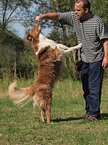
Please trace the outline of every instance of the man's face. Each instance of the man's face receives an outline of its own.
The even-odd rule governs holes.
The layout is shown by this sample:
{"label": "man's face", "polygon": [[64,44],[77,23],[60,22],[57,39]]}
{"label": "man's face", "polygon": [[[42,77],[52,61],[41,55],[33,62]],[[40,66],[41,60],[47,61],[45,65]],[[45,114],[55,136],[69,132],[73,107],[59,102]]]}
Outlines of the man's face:
{"label": "man's face", "polygon": [[77,16],[78,19],[84,19],[85,13],[85,11],[83,7],[83,2],[79,2],[81,3],[75,3],[75,12]]}

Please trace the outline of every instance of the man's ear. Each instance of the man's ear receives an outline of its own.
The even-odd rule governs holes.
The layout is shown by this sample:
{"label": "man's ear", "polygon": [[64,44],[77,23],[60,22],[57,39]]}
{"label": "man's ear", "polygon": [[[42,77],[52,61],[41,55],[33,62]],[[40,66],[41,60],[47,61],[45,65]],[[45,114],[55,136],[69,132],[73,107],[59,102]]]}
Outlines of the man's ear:
{"label": "man's ear", "polygon": [[85,10],[85,13],[88,13],[89,11],[89,9],[87,7]]}

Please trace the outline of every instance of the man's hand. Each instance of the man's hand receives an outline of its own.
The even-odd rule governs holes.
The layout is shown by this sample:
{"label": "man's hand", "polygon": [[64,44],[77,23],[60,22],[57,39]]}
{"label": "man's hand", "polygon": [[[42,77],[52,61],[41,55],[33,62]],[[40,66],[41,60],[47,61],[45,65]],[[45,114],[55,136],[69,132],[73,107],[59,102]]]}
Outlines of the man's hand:
{"label": "man's hand", "polygon": [[39,22],[43,20],[43,19],[42,15],[38,15],[40,16],[36,16],[35,20]]}
{"label": "man's hand", "polygon": [[108,67],[108,58],[106,57],[104,57],[102,64],[103,69],[105,69],[105,67]]}

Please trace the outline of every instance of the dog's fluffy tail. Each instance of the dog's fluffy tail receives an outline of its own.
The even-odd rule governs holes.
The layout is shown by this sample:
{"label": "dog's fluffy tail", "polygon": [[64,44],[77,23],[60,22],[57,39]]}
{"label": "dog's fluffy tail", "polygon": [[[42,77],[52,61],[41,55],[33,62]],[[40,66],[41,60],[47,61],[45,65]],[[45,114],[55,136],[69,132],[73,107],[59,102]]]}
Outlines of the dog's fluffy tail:
{"label": "dog's fluffy tail", "polygon": [[9,94],[12,99],[13,99],[14,103],[20,105],[20,106],[24,105],[30,101],[33,97],[33,92],[31,95],[29,92],[30,87],[28,88],[17,88],[16,82],[12,83],[9,87]]}

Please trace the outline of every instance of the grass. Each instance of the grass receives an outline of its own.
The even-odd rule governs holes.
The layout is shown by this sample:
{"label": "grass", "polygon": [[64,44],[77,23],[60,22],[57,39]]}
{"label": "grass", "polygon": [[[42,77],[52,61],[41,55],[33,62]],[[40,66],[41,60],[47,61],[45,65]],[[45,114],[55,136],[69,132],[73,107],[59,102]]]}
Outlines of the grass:
{"label": "grass", "polygon": [[[7,94],[9,92],[5,91],[9,88],[8,87],[11,82],[5,80],[0,82],[0,93],[1,91],[0,100],[0,144],[3,145],[45,145],[43,144],[50,145],[67,145],[65,144],[72,145],[107,145],[108,141],[108,135],[107,137],[108,131],[108,80],[105,80],[103,84],[102,95],[102,101],[101,105],[102,119],[101,121],[91,122],[84,122],[86,121],[80,119],[80,117],[84,115],[84,111],[85,103],[83,98],[83,94],[80,81],[73,81],[69,78],[70,79],[63,80],[58,82],[55,87],[53,91],[52,111],[51,120],[54,123],[50,125],[46,124],[41,124],[40,121],[40,111],[37,107],[33,108],[33,103],[32,101],[25,105],[24,107],[20,108],[14,105],[12,101]],[[17,80],[19,86],[23,86],[23,87],[31,85],[33,82],[33,80]]]}

